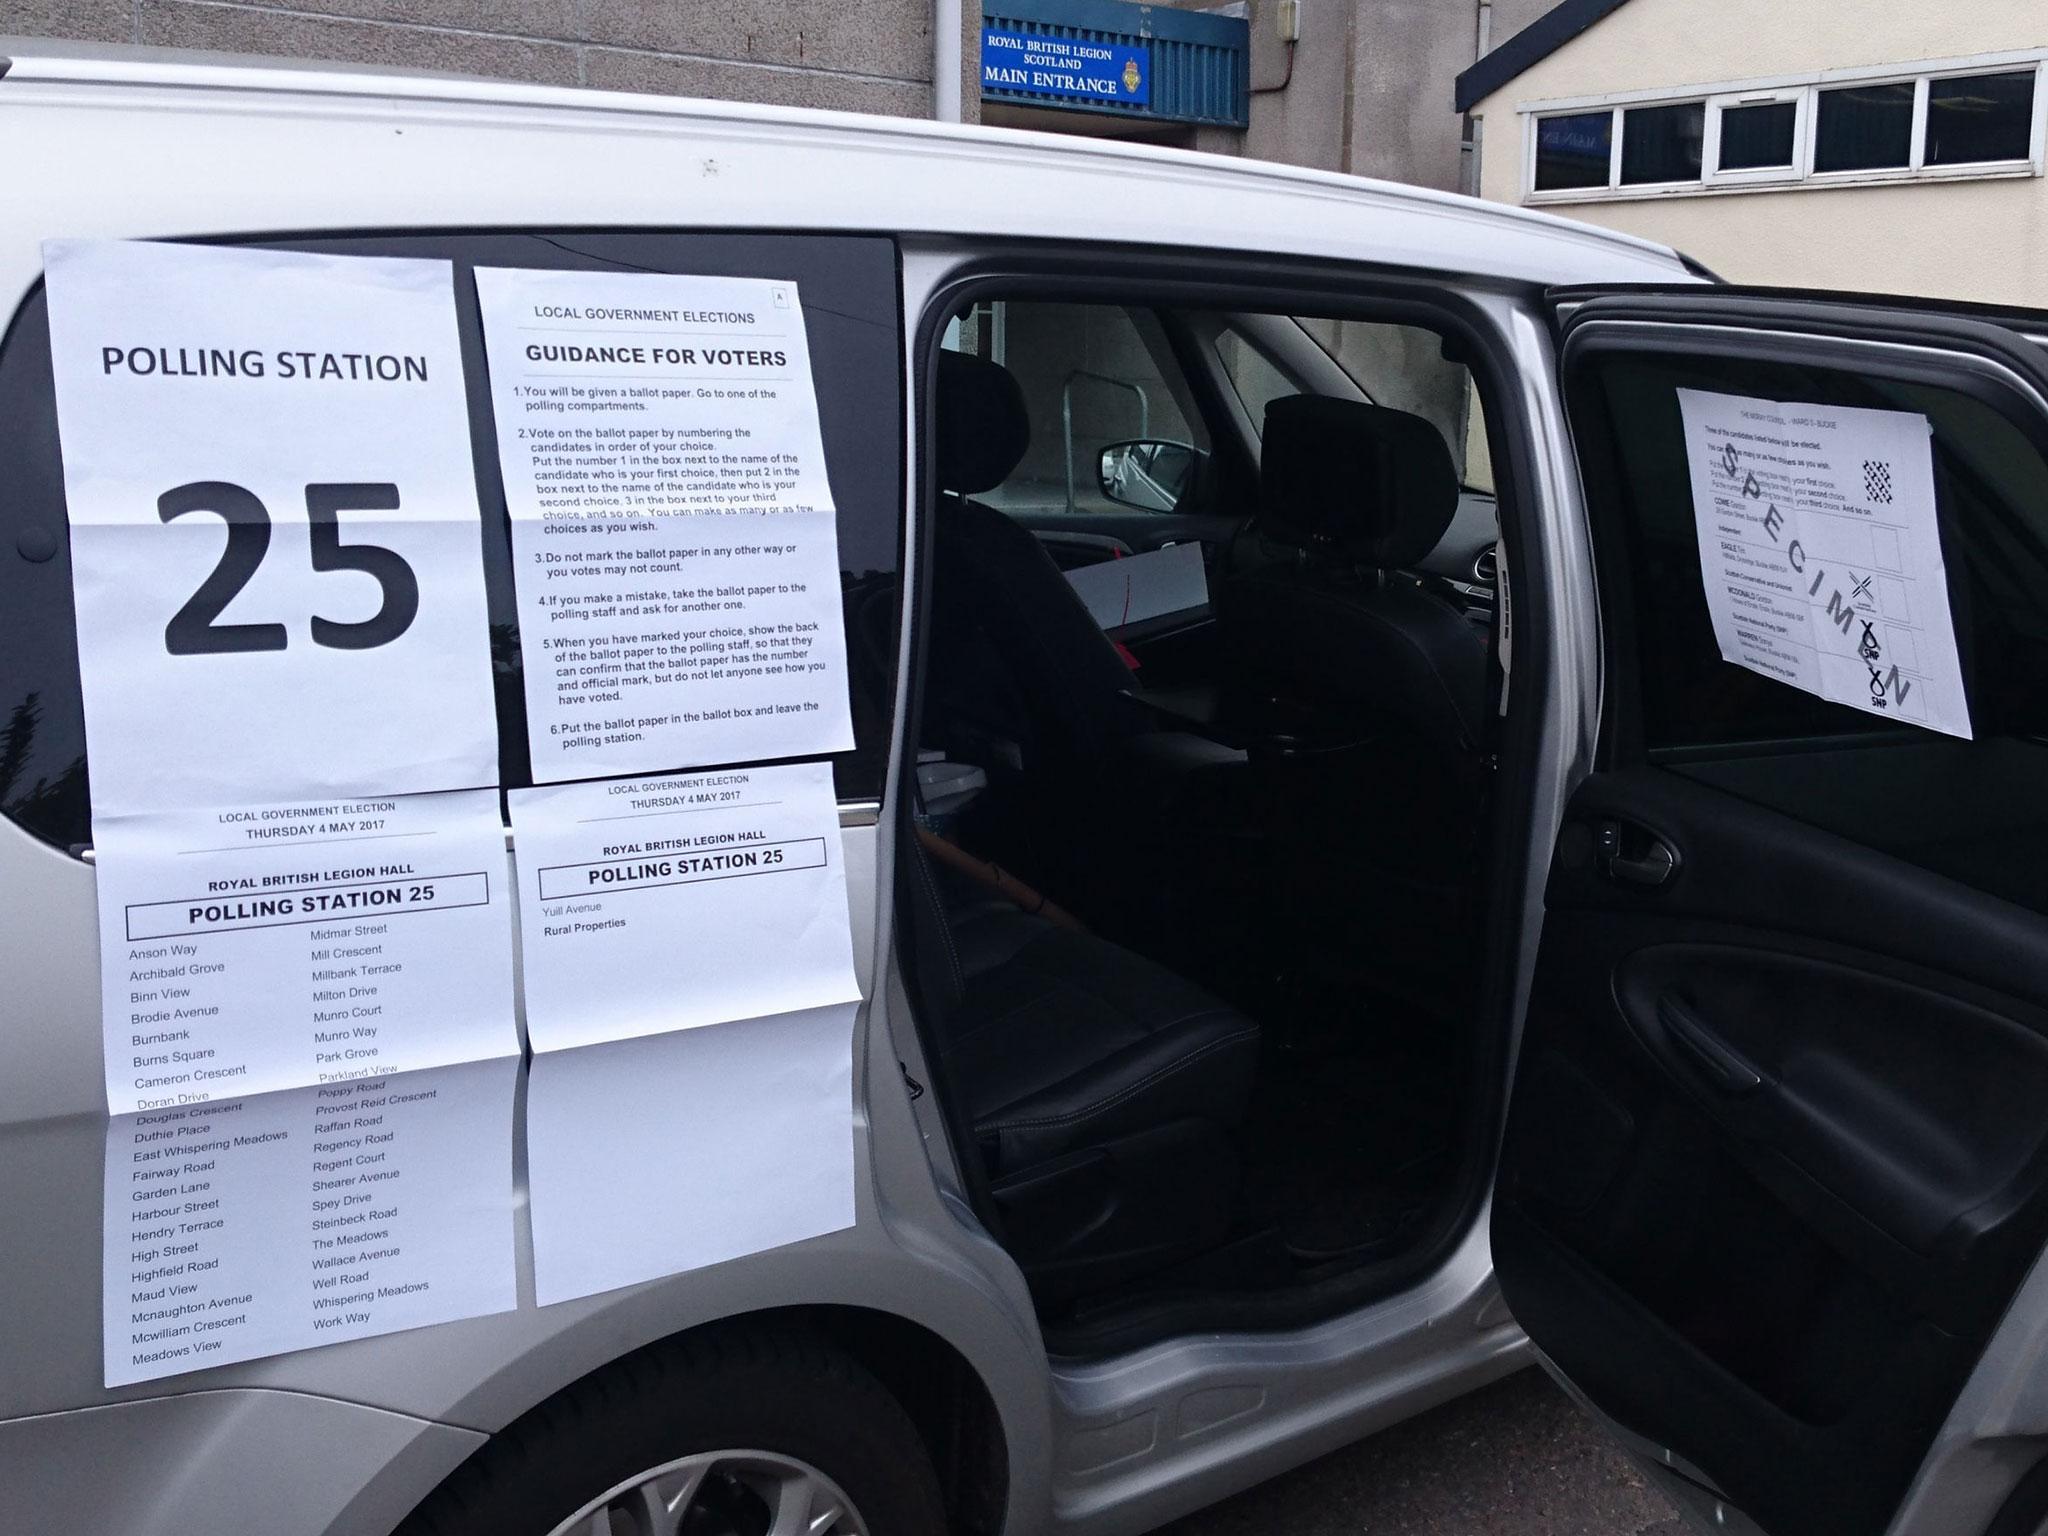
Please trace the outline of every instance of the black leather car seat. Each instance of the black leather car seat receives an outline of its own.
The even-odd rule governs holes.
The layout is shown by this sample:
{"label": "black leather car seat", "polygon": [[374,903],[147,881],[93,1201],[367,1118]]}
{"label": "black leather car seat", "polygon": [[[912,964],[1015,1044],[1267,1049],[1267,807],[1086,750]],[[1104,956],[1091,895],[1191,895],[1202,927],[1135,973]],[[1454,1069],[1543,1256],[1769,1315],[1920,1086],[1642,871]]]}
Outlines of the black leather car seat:
{"label": "black leather car seat", "polygon": [[1276,400],[1266,410],[1258,515],[1236,544],[1216,601],[1236,712],[1263,723],[1283,749],[1258,757],[1265,802],[1274,807],[1279,874],[1270,907],[1277,963],[1292,969],[1309,997],[1355,997],[1362,976],[1434,1015],[1454,1015],[1462,1005],[1452,980],[1467,975],[1484,786],[1487,632],[1411,568],[1435,547],[1456,513],[1460,488],[1449,449],[1437,429],[1423,417],[1363,402],[1297,395]]}
{"label": "black leather car seat", "polygon": [[[1241,1165],[1232,1135],[1246,1114],[1258,1063],[1258,1026],[1177,973],[1097,936],[1031,914],[912,847],[906,874],[920,988],[957,1123],[977,1149],[1004,1222],[1006,1243],[1047,1305],[1157,1269],[1221,1241],[1232,1224]],[[1150,723],[1129,698],[1130,672],[1034,535],[1006,516],[969,498],[1006,480],[1028,446],[1028,420],[1019,386],[999,364],[942,352],[938,374],[936,462],[942,489],[934,516],[925,713],[919,740],[990,769],[990,803],[1010,795],[1030,806],[1027,835],[1039,857],[1019,871],[1039,883],[1078,862],[1115,855],[1095,838],[1113,801],[1143,792],[1117,767]],[[1004,848],[973,849],[1019,867]]]}
{"label": "black leather car seat", "polygon": [[1223,1241],[1234,1220],[1242,1164],[1232,1134],[1245,1118],[1256,1075],[1260,1033],[1256,1023],[1172,971],[1087,933],[1027,913],[913,850],[910,871],[920,986],[956,1120],[972,1138],[1005,1228],[1006,1244],[1046,1306],[1160,1269]]}
{"label": "black leather car seat", "polygon": [[1378,728],[1390,723],[1436,750],[1457,756],[1478,749],[1485,698],[1486,635],[1460,609],[1407,571],[1435,548],[1457,511],[1460,484],[1447,445],[1433,424],[1419,416],[1363,402],[1304,395],[1276,399],[1266,408],[1258,515],[1233,551],[1233,570],[1217,600],[1226,643],[1240,682],[1274,706]]}
{"label": "black leather car seat", "polygon": [[[1130,699],[1131,672],[1036,536],[1016,521],[971,498],[1000,486],[1020,463],[1029,445],[1029,422],[1022,391],[1008,370],[991,361],[949,351],[939,354],[935,449],[939,496],[934,522],[933,643],[927,680],[938,711],[953,719],[980,720],[1013,734],[1010,743],[1033,771],[1059,772],[1097,760],[1116,743],[1147,726]],[[991,682],[1006,682],[1008,697],[990,699]]]}
{"label": "black leather car seat", "polygon": [[1242,767],[1243,753],[1189,732],[1172,730],[1136,699],[1133,673],[1030,528],[974,498],[1004,483],[1030,443],[1023,392],[1005,367],[948,351],[938,361],[935,456],[939,491],[933,519],[931,600],[920,745],[986,768],[994,788],[977,806],[968,842],[1078,912],[1098,931],[1158,955],[1197,939],[1182,902],[1190,884],[1172,875],[1209,808],[1228,801],[1230,776]]}

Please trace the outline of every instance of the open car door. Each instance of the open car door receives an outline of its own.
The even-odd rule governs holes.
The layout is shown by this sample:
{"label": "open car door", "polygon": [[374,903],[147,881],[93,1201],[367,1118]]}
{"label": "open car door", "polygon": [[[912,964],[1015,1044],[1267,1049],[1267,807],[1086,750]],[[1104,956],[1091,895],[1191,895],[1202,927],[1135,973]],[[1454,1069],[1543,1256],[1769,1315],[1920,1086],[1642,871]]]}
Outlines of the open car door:
{"label": "open car door", "polygon": [[1729,1527],[1785,1536],[2034,1532],[2048,1510],[2048,1269],[2037,1275],[2048,1230],[2048,344],[2048,317],[1933,304],[1696,287],[1556,293],[1564,398],[1582,470],[1604,631],[1603,721],[1597,767],[1574,791],[1555,856],[1492,1216],[1494,1256],[1509,1306],[1548,1362],[1621,1431],[1689,1483],[1686,1501]]}

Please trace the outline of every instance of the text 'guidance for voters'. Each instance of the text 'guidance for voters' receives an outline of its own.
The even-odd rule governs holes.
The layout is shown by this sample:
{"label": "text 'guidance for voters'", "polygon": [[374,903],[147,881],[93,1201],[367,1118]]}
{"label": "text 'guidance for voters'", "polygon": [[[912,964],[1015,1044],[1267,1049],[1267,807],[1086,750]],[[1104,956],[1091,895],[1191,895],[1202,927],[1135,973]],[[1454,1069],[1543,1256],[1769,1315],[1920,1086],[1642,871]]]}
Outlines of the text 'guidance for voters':
{"label": "text 'guidance for voters'", "polygon": [[63,240],[45,246],[52,357],[68,510],[93,807],[100,815],[494,785],[498,760],[477,500],[449,263],[134,242]]}
{"label": "text 'guidance for voters'", "polygon": [[795,283],[680,275],[481,269],[475,275],[483,315],[498,440],[512,530],[533,778],[541,782],[840,751],[852,746],[834,507],[827,477],[802,309]]}
{"label": "text 'guidance for voters'", "polygon": [[1921,413],[1764,400],[1681,388],[1680,402],[1706,598],[1720,654],[1734,664],[1863,712],[1965,738],[1972,735],[1951,610],[1936,507],[1930,423]]}

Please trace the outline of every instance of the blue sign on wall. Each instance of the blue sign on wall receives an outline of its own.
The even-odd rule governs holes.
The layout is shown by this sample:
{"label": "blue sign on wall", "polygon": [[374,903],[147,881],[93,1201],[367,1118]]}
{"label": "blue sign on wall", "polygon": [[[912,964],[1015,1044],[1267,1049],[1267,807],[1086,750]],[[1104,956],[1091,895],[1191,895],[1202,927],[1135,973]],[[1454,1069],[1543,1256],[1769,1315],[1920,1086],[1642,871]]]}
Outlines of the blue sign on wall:
{"label": "blue sign on wall", "polygon": [[1150,99],[1150,48],[985,28],[981,36],[982,87],[1005,92],[1127,105],[1146,105]]}

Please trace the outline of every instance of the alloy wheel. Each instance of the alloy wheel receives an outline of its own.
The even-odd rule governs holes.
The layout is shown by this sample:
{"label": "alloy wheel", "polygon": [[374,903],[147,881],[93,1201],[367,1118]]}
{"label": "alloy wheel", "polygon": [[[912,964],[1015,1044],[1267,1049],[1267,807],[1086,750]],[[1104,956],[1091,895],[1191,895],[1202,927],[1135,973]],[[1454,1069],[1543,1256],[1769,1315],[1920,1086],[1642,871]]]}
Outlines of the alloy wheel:
{"label": "alloy wheel", "polygon": [[869,1536],[868,1528],[842,1490],[818,1469],[790,1457],[768,1452],[736,1450],[694,1454],[641,1473],[605,1492],[555,1528],[550,1536]]}

